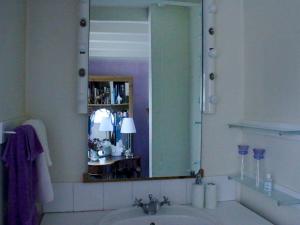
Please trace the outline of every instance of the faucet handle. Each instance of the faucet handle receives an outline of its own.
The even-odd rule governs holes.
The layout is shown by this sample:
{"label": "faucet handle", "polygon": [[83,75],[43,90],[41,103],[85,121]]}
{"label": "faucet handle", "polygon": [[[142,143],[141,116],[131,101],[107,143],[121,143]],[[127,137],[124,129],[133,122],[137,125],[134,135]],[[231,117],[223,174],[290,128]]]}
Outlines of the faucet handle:
{"label": "faucet handle", "polygon": [[170,205],[171,204],[168,198],[169,197],[163,196],[163,202],[166,204]]}
{"label": "faucet handle", "polygon": [[142,201],[144,201],[140,198],[141,199],[135,198],[135,200],[133,206],[139,206],[143,205]]}

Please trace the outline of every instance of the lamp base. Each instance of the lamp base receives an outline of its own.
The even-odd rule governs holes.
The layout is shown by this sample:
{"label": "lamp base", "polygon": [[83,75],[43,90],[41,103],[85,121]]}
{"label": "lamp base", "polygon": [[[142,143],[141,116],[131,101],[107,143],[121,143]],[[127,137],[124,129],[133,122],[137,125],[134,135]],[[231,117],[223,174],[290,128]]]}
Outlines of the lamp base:
{"label": "lamp base", "polygon": [[126,158],[132,158],[134,156],[131,150],[132,149],[127,149],[127,151],[126,149],[124,154]]}

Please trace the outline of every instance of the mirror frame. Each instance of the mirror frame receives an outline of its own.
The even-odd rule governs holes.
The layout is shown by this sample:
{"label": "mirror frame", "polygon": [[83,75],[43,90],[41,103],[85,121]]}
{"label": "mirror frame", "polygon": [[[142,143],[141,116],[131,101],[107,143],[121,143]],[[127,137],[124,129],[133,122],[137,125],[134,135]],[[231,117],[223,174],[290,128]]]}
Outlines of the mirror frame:
{"label": "mirror frame", "polygon": [[[97,178],[97,176],[90,175],[86,172],[84,172],[82,177],[82,181],[85,183],[106,183],[111,182],[109,183],[120,182],[127,182],[142,181],[161,180],[165,180],[186,179],[192,179],[196,177],[196,175],[184,176],[175,176],[155,177],[151,177],[131,178],[109,179],[103,179]],[[86,17],[85,17],[88,23],[89,24],[90,20],[89,11],[90,13],[90,0],[86,0],[88,1],[83,1],[83,6],[79,7],[80,15],[80,23],[84,17],[82,14],[85,14],[84,9],[86,9],[86,3],[88,3],[88,13],[87,11],[88,16]],[[202,0],[202,21],[201,28],[203,32],[204,30],[204,4],[205,0]],[[202,38],[202,54],[204,57],[204,38]],[[201,166],[200,169],[199,173],[200,172],[202,177],[204,177],[204,170]],[[86,76],[85,80],[87,81],[88,76],[88,72],[84,75]],[[85,60],[89,60],[89,54],[87,54]],[[200,159],[202,159],[202,148],[200,154]],[[79,56],[79,65],[82,58],[82,54],[80,58]],[[80,35],[81,31],[79,29],[79,37],[83,37]],[[86,36],[88,39],[88,43],[89,41],[89,35]],[[202,77],[203,75],[203,67],[202,69]],[[203,111],[202,110],[201,115],[202,116],[203,115]],[[82,28],[81,23],[79,27]],[[202,65],[204,61],[202,58]],[[202,87],[202,94],[204,90]],[[201,35],[204,36],[204,33]],[[79,50],[81,46],[79,46]],[[81,66],[80,69],[82,69]],[[88,53],[88,48],[87,51]],[[204,78],[203,81],[204,83]],[[79,82],[80,84],[80,79]]]}

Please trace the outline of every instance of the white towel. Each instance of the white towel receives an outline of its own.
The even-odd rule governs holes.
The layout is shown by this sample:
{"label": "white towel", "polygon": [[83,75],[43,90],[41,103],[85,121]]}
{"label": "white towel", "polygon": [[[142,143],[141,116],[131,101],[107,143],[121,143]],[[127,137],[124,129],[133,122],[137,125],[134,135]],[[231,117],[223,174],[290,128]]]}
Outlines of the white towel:
{"label": "white towel", "polygon": [[43,203],[47,203],[53,201],[54,197],[53,187],[52,184],[48,167],[52,165],[52,162],[50,156],[47,138],[47,135],[46,128],[43,122],[40,120],[31,119],[24,122],[24,124],[29,125],[31,125],[35,130],[44,151],[37,159],[37,163],[38,183],[38,198],[39,202]]}
{"label": "white towel", "polygon": [[44,124],[41,120],[35,119],[31,119],[26,121],[25,120],[24,124],[30,125],[34,128],[36,132],[40,142],[42,145],[45,155],[45,156],[48,166],[52,166],[52,163],[49,151],[47,136],[46,128]]}

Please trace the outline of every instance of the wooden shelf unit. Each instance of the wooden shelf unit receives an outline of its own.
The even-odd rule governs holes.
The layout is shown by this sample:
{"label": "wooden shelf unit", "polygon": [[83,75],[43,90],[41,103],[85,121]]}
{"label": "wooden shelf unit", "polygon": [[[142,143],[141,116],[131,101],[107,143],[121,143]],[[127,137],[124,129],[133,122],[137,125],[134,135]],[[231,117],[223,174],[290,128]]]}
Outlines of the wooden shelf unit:
{"label": "wooden shelf unit", "polygon": [[113,111],[126,110],[127,110],[130,117],[134,116],[133,115],[133,78],[130,76],[118,76],[110,75],[106,76],[94,75],[89,75],[89,86],[91,82],[92,83],[107,83],[111,82],[116,83],[128,83],[129,85],[129,91],[128,102],[123,103],[119,104],[116,103],[112,104],[106,104],[92,103],[88,104],[89,112],[93,111],[98,108],[99,109],[103,108],[110,109]]}

